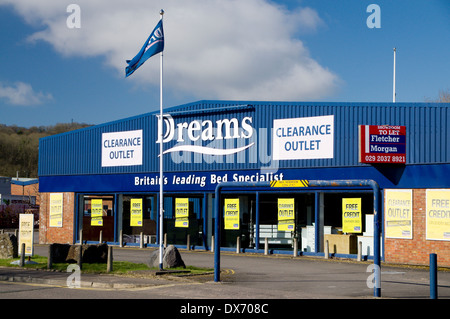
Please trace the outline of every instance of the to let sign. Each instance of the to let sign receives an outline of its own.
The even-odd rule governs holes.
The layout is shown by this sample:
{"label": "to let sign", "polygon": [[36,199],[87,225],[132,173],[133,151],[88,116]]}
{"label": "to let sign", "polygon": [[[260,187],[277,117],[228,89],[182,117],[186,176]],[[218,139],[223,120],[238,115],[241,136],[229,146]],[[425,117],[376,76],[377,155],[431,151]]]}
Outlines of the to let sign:
{"label": "to let sign", "polygon": [[359,162],[364,163],[385,163],[406,164],[406,126],[374,125],[359,125]]}

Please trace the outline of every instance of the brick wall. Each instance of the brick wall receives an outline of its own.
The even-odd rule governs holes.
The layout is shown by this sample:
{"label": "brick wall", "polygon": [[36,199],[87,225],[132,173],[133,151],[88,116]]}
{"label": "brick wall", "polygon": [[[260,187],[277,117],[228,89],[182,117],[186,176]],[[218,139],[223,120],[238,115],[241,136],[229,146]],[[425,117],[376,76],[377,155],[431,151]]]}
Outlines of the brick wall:
{"label": "brick wall", "polygon": [[413,189],[413,234],[412,239],[399,239],[385,238],[385,262],[408,264],[425,265],[429,265],[429,253],[437,253],[438,266],[449,267],[450,265],[450,241],[426,240],[426,189]]}
{"label": "brick wall", "polygon": [[35,196],[36,198],[36,205],[40,205],[39,186],[38,182],[34,184],[22,186],[22,185],[11,184],[11,195],[30,196]]}
{"label": "brick wall", "polygon": [[63,214],[62,227],[49,227],[49,215],[50,193],[40,193],[40,211],[39,240],[39,244],[62,243],[74,244],[74,231],[75,193],[63,193]]}

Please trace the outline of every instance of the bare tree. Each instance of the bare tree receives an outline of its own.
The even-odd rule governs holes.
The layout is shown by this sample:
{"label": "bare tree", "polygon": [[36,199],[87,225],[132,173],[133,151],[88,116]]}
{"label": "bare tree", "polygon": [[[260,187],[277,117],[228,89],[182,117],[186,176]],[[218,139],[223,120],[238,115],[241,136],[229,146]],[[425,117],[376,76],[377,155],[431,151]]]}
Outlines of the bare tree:
{"label": "bare tree", "polygon": [[450,103],[450,89],[444,90],[440,89],[439,92],[438,99],[435,100],[427,98],[426,101],[426,102],[443,103]]}

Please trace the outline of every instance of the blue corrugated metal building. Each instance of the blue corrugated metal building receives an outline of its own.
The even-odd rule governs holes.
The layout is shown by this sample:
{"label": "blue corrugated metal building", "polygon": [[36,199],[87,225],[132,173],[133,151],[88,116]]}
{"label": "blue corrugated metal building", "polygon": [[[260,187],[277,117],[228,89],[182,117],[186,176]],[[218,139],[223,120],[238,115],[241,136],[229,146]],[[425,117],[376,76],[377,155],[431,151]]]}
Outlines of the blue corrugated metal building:
{"label": "blue corrugated metal building", "polygon": [[[180,244],[185,243],[186,233],[191,235],[191,244],[208,248],[213,230],[213,204],[214,190],[219,182],[249,182],[287,180],[332,180],[367,179],[376,181],[383,193],[385,189],[450,189],[450,149],[450,111],[447,103],[327,103],[232,101],[199,101],[164,110],[163,141],[164,155],[164,204],[165,230],[169,242]],[[131,244],[140,233],[158,238],[159,146],[158,111],[40,139],[39,149],[39,171],[40,193],[70,193],[74,195],[72,236],[74,242],[79,241],[79,230],[83,230],[83,240],[96,240],[100,229],[106,241],[118,243],[120,232]],[[361,235],[368,229],[364,217],[373,211],[371,189],[359,188],[310,188],[293,193],[281,188],[253,189],[249,187],[227,192],[226,197],[240,198],[239,230],[226,230],[222,240],[222,246],[235,246],[235,237],[240,236],[244,248],[251,249],[260,247],[265,231],[273,248],[286,249],[292,246],[293,238],[299,238],[300,252],[323,252],[323,239],[316,239],[312,246],[307,237],[308,226],[313,226],[318,235],[342,233],[342,197],[362,197],[362,219]],[[368,147],[369,137],[361,137],[361,126],[384,126],[387,130],[402,127],[407,130],[400,139],[379,139],[378,151],[369,162],[361,158],[362,147]],[[291,232],[277,232],[277,201],[279,197],[295,199],[295,230]],[[189,227],[175,227],[175,198],[189,198]],[[103,226],[92,225],[92,204],[94,199],[102,199]],[[142,225],[131,227],[133,199],[142,199]],[[388,149],[391,141],[397,141],[401,146]],[[47,210],[48,219],[57,218]]]}

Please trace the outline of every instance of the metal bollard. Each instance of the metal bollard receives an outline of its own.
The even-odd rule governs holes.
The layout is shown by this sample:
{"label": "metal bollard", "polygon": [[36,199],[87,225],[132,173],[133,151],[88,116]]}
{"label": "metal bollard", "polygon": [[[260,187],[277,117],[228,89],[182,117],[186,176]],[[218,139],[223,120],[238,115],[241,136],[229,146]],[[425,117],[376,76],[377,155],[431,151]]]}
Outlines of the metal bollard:
{"label": "metal bollard", "polygon": [[265,241],[264,255],[268,255],[268,239],[266,236]]}
{"label": "metal bollard", "polygon": [[108,246],[108,250],[107,263],[107,272],[112,272],[113,270],[113,248],[112,246]]}
{"label": "metal bollard", "polygon": [[298,256],[298,239],[296,238],[294,238],[293,256],[296,257]]}
{"label": "metal bollard", "polygon": [[190,250],[190,236],[191,235],[187,234],[187,250]]}
{"label": "metal bollard", "polygon": [[357,261],[362,261],[362,242],[360,242],[362,241],[358,242],[358,248]]}
{"label": "metal bollard", "polygon": [[83,242],[83,231],[84,230],[80,229],[79,234],[79,240],[81,246]]}
{"label": "metal bollard", "polygon": [[52,267],[53,251],[52,247],[53,247],[51,243],[48,247],[48,256],[47,265],[47,269],[51,269]]}
{"label": "metal bollard", "polygon": [[123,230],[120,230],[119,241],[119,246],[122,247],[123,247]]}
{"label": "metal bollard", "polygon": [[167,233],[165,233],[164,236],[164,240],[163,244],[164,248],[167,248]]}
{"label": "metal bollard", "polygon": [[241,245],[240,240],[240,236],[237,236],[236,241],[236,253],[239,254],[240,252],[240,247]]}
{"label": "metal bollard", "polygon": [[102,230],[100,230],[99,239],[99,244],[103,243],[102,242]]}
{"label": "metal bollard", "polygon": [[21,253],[19,266],[22,267],[24,266],[25,262],[25,243],[22,243],[21,249]]}
{"label": "metal bollard", "polygon": [[140,248],[143,248],[144,247],[143,232],[140,232]]}
{"label": "metal bollard", "polygon": [[83,251],[82,247],[83,248],[81,244],[79,247],[78,256],[78,260],[77,264],[78,264],[80,271],[82,268],[82,249]]}
{"label": "metal bollard", "polygon": [[325,249],[324,251],[325,255],[325,259],[328,259],[329,257],[329,243],[327,239],[325,242]]}
{"label": "metal bollard", "polygon": [[437,254],[432,253],[431,255],[430,253],[430,266],[429,264],[430,272],[430,299],[438,299],[437,279]]}

